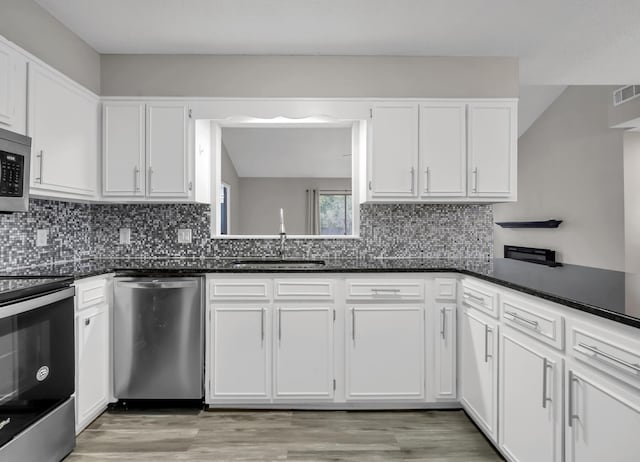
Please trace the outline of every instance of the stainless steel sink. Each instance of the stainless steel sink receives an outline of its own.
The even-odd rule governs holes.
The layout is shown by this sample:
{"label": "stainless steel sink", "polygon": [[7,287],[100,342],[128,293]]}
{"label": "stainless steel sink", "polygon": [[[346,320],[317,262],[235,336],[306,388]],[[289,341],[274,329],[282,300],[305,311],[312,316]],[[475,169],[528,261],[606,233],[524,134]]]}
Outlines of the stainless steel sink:
{"label": "stainless steel sink", "polygon": [[326,261],[322,260],[306,260],[284,259],[257,259],[255,260],[236,260],[231,263],[232,267],[237,268],[245,268],[249,269],[253,268],[276,269],[315,269],[324,267]]}

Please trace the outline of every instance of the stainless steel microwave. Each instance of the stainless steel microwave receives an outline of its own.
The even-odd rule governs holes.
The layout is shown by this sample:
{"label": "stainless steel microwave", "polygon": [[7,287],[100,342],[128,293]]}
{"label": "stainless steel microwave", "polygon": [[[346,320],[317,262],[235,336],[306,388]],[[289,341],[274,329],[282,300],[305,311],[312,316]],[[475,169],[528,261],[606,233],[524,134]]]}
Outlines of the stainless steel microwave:
{"label": "stainless steel microwave", "polygon": [[29,181],[31,148],[31,138],[6,130],[0,128],[0,213],[27,211],[29,203]]}

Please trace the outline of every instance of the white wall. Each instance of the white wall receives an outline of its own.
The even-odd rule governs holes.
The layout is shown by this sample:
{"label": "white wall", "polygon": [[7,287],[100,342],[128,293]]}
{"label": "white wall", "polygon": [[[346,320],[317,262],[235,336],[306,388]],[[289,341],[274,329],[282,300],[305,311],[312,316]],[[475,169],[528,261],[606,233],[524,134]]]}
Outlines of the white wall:
{"label": "white wall", "polygon": [[40,6],[34,0],[0,0],[0,34],[95,93],[100,94],[100,55],[92,48]]}
{"label": "white wall", "polygon": [[393,57],[371,56],[239,56],[217,55],[101,55],[102,91],[104,96],[197,96],[220,97],[474,97],[516,97],[519,91],[518,62],[517,58],[487,57]]}
{"label": "white wall", "polygon": [[504,244],[549,248],[558,251],[558,260],[569,263],[620,270],[624,268],[624,201],[623,178],[623,132],[618,129],[609,129],[608,105],[613,86],[572,86],[567,88],[519,140],[518,181],[518,203],[494,205],[494,221],[563,219],[559,229],[505,229],[495,226],[494,239],[496,257],[502,256]]}
{"label": "white wall", "polygon": [[315,188],[322,190],[351,190],[351,178],[240,178],[240,209],[232,208],[232,213],[239,213],[240,226],[238,234],[276,235],[279,231],[279,208],[285,208],[285,220],[286,230],[289,235],[304,235],[306,219],[306,189]]}

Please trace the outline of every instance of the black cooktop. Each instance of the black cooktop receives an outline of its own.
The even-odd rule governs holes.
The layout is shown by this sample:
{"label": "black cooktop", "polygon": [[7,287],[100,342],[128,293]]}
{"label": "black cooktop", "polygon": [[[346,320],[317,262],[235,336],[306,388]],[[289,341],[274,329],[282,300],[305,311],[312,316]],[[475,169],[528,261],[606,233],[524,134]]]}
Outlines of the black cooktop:
{"label": "black cooktop", "polygon": [[15,302],[15,301],[49,292],[66,287],[72,284],[74,280],[72,277],[64,276],[6,276],[0,275],[0,306]]}

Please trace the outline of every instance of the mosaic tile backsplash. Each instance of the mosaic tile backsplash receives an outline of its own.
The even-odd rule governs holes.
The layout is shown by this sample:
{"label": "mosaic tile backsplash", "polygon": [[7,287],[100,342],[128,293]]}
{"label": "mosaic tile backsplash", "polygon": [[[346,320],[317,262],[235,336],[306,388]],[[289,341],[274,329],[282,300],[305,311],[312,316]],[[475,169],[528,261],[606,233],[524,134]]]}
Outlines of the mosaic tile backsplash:
{"label": "mosaic tile backsplash", "polygon": [[[192,204],[80,204],[32,199],[29,212],[0,216],[0,269],[5,269],[92,257],[196,257],[275,256],[280,242],[276,239],[209,239],[210,209],[208,205]],[[360,239],[288,239],[286,256],[295,257],[371,258],[376,257],[475,258],[493,257],[493,214],[491,205],[443,204],[366,204],[361,206]],[[49,245],[42,247],[36,247],[36,229],[49,229]],[[192,229],[192,244],[177,244],[178,228]],[[131,228],[131,245],[119,245],[119,228]]]}

